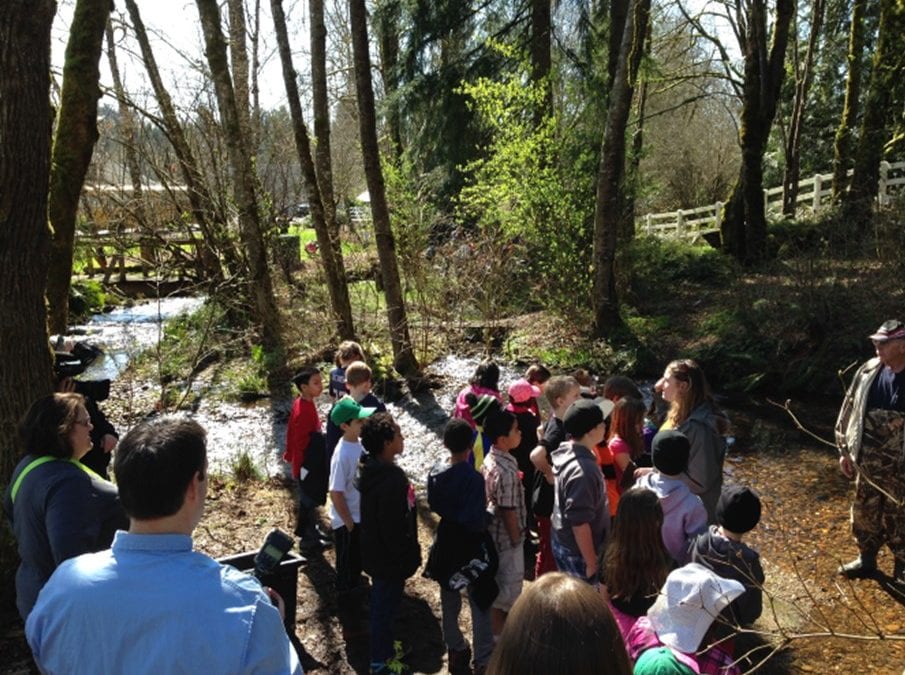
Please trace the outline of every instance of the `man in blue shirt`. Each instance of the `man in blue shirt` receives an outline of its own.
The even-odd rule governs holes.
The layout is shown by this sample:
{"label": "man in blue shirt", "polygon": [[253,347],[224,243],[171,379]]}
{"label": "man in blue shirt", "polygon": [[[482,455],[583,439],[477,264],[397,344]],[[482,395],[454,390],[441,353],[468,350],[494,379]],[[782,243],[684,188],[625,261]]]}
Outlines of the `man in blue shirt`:
{"label": "man in blue shirt", "polygon": [[202,426],[188,419],[164,416],[141,423],[120,442],[114,465],[122,503],[131,520],[129,531],[117,531],[111,550],[79,556],[61,565],[44,587],[26,625],[26,635],[40,669],[48,673],[147,673],[186,672],[236,673],[303,673],[283,625],[280,613],[256,579],[192,550],[192,533],[203,513],[207,484],[206,437]]}

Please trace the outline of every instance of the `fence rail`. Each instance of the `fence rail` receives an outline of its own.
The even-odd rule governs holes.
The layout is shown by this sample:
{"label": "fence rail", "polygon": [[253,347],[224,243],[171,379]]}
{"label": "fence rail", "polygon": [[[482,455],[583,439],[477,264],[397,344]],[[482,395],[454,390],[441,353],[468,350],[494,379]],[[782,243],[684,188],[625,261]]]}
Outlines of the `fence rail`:
{"label": "fence rail", "polygon": [[[706,235],[720,233],[724,202],[717,202],[711,205],[665,213],[647,214],[636,218],[636,232],[660,238],[674,238],[689,239],[693,242],[699,241]],[[829,205],[832,197],[832,174],[818,174],[812,177],[799,181],[796,205],[814,213]],[[889,203],[891,196],[902,191],[905,184],[905,162],[890,163],[883,161],[880,166],[878,197],[879,206],[883,207]],[[779,186],[764,190],[764,204],[767,214],[781,214],[783,188]]]}

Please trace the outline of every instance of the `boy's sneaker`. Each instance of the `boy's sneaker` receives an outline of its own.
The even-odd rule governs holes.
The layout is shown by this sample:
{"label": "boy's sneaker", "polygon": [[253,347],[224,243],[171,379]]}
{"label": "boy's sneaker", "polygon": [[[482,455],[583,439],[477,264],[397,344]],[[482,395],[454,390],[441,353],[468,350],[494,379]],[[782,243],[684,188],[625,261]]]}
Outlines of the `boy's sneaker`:
{"label": "boy's sneaker", "polygon": [[876,559],[871,557],[863,555],[839,567],[837,573],[850,579],[860,579],[873,577],[877,573]]}

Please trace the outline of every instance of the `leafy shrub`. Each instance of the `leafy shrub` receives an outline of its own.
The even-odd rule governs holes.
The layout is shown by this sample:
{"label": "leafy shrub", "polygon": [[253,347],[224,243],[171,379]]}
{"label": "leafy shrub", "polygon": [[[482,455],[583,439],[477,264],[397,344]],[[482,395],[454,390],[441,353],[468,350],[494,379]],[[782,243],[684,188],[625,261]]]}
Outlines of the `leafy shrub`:
{"label": "leafy shrub", "polygon": [[721,284],[730,279],[735,269],[735,263],[726,255],[707,245],[693,244],[679,240],[665,240],[648,237],[638,237],[625,248],[621,262],[626,272],[625,277],[631,293],[640,296],[661,292],[665,285],[671,282],[686,281],[700,283]]}

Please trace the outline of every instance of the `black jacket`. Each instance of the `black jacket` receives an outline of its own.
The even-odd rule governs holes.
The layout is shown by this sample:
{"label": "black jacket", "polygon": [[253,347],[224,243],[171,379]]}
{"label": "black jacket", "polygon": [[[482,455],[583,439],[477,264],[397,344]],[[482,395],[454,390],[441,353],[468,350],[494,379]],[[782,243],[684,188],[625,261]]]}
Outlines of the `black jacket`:
{"label": "black jacket", "polygon": [[417,516],[414,492],[402,469],[392,463],[380,462],[368,456],[360,469],[358,484],[361,500],[360,542],[363,568],[371,577],[391,579],[405,579],[413,575],[421,563],[421,553],[417,535]]}

